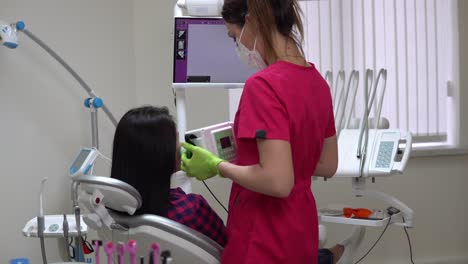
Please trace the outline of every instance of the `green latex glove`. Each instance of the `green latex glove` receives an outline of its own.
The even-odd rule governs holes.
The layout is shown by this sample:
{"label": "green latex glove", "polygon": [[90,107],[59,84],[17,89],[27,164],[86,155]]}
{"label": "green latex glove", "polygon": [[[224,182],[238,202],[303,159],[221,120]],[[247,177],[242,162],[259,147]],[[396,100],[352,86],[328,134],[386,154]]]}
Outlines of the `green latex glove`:
{"label": "green latex glove", "polygon": [[213,177],[219,174],[218,167],[219,164],[224,161],[207,150],[187,143],[182,143],[182,146],[186,151],[182,153],[181,158],[181,169],[186,172],[188,176],[193,177],[199,180],[205,180]]}

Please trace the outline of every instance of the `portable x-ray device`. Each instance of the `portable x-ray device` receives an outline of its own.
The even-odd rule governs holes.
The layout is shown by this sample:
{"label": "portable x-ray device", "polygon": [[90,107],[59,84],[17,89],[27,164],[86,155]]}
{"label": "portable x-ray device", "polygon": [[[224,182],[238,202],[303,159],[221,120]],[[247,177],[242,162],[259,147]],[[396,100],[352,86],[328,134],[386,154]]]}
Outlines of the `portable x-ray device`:
{"label": "portable x-ray device", "polygon": [[185,142],[207,149],[219,157],[225,160],[230,161],[234,161],[237,156],[237,149],[233,130],[233,126],[231,122],[223,123],[190,131],[185,134]]}

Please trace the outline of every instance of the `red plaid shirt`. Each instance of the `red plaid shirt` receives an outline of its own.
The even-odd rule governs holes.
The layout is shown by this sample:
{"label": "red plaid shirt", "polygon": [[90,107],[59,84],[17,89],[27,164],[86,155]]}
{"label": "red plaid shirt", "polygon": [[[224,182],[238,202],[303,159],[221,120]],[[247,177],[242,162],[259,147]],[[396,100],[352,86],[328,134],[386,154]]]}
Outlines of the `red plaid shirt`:
{"label": "red plaid shirt", "polygon": [[170,189],[170,204],[168,212],[168,218],[177,222],[185,225],[209,237],[224,247],[227,240],[226,229],[222,220],[210,206],[206,200],[201,195],[193,194],[187,194],[180,188]]}

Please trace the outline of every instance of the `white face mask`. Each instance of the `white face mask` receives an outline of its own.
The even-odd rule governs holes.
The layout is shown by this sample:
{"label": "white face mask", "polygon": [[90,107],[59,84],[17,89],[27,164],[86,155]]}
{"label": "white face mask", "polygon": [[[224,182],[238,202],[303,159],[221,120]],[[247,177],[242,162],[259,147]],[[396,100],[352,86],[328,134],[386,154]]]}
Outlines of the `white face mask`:
{"label": "white face mask", "polygon": [[267,66],[265,62],[258,51],[257,52],[256,47],[257,37],[255,38],[253,50],[249,50],[243,43],[242,45],[241,39],[244,32],[245,27],[243,27],[239,38],[237,41],[237,45],[236,50],[239,57],[242,62],[255,69],[260,70],[265,69]]}

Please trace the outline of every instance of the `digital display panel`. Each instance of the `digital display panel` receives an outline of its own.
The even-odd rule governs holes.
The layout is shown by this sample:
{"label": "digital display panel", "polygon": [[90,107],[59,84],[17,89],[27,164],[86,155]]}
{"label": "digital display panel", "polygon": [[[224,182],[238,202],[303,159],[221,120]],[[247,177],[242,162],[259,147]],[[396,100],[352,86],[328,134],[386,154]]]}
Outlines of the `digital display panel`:
{"label": "digital display panel", "polygon": [[82,150],[76,159],[72,166],[72,167],[77,168],[77,169],[81,167],[83,163],[86,159],[90,153],[92,151],[88,150]]}

